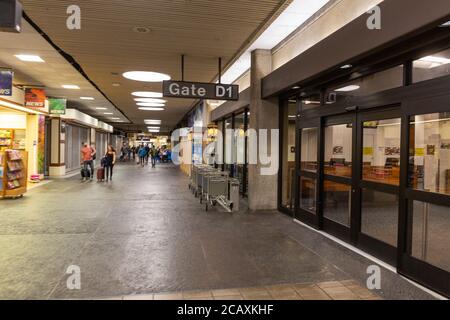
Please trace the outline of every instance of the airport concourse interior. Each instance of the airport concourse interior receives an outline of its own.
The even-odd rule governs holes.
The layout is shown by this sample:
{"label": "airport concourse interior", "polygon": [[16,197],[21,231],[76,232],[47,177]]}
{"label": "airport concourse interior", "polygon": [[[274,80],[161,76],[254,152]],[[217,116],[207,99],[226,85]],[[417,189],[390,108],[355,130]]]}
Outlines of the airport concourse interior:
{"label": "airport concourse interior", "polygon": [[269,299],[280,313],[290,308],[275,300],[295,300],[295,311],[315,300],[395,300],[449,300],[450,285],[450,1],[374,0],[218,0],[174,1],[0,0],[0,300],[146,300],[150,305],[165,308],[211,300],[231,301],[236,306],[246,300],[264,306]]}

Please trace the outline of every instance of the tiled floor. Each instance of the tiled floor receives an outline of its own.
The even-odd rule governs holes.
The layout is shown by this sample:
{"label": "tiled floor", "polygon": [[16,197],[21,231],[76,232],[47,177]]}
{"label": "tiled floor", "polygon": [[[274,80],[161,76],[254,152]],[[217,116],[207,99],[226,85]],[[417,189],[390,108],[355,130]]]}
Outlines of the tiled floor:
{"label": "tiled floor", "polygon": [[287,284],[246,288],[198,291],[189,291],[173,293],[167,293],[144,295],[133,295],[116,297],[110,299],[125,300],[231,300],[328,300],[382,300],[381,297],[360,285],[359,283],[353,280],[345,280],[341,281],[335,281],[315,283],[297,284]]}
{"label": "tiled floor", "polygon": [[[159,166],[155,169],[138,167],[134,164],[120,164],[115,169],[114,181],[106,183],[88,182],[82,183],[78,177],[55,181],[32,190],[22,199],[0,201],[0,299],[77,299],[132,296],[168,292],[180,292],[175,296],[188,299],[212,298],[243,299],[342,299],[371,296],[361,285],[367,281],[367,269],[373,262],[305,227],[294,223],[291,218],[278,212],[249,212],[244,209],[234,214],[213,210],[206,212],[188,188],[188,180],[176,167],[168,165]],[[431,299],[432,297],[396,274],[381,266],[382,288],[375,293],[385,299]],[[67,269],[73,264],[81,268],[81,290],[69,290]],[[156,299],[174,297],[157,294]],[[287,286],[283,284],[301,284]]]}

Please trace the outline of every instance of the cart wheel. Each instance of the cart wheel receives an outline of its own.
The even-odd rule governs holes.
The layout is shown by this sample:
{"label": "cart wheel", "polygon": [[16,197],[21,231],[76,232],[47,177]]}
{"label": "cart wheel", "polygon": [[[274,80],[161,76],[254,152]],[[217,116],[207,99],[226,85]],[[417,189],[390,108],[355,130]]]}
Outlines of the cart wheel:
{"label": "cart wheel", "polygon": [[233,211],[233,203],[231,203],[230,206],[230,210]]}
{"label": "cart wheel", "polygon": [[204,197],[200,196],[200,204],[204,203],[203,202],[203,198]]}
{"label": "cart wheel", "polygon": [[208,203],[206,201],[205,210],[208,211]]}
{"label": "cart wheel", "polygon": [[217,201],[215,200],[213,200],[212,203],[213,206],[216,206],[217,205]]}

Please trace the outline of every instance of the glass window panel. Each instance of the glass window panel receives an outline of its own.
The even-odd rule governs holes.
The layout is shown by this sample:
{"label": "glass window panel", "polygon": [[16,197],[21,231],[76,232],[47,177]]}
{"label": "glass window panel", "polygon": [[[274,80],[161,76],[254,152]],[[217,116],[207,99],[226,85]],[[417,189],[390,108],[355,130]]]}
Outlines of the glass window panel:
{"label": "glass window panel", "polygon": [[234,141],[232,133],[232,120],[231,118],[224,120],[224,133],[225,137],[224,154],[225,170],[229,172],[230,172],[231,176],[233,173],[231,169],[232,169],[233,160],[234,156]]}
{"label": "glass window panel", "polygon": [[352,177],[352,124],[343,124],[341,125],[336,125],[325,127],[325,151],[324,174],[346,177]]}
{"label": "glass window panel", "polygon": [[318,128],[306,128],[301,130],[301,170],[315,172],[317,172],[317,155],[318,133]]}
{"label": "glass window panel", "polygon": [[391,89],[403,86],[403,65],[399,65],[399,66],[366,76],[353,81],[349,82],[330,88],[325,98],[327,104],[331,104],[342,101],[350,97],[355,97],[364,96]]}
{"label": "glass window panel", "polygon": [[361,225],[361,232],[374,238],[396,247],[397,246],[398,224],[399,200],[397,195],[389,194],[368,189],[363,189],[362,194],[362,207],[361,214],[362,218]]}
{"label": "glass window panel", "polygon": [[412,256],[426,262],[446,271],[450,272],[450,221],[450,208],[446,207],[417,201],[413,201],[411,207],[413,220],[412,241]]}
{"label": "glass window panel", "polygon": [[300,207],[305,210],[315,214],[316,212],[316,190],[317,186],[316,181],[317,180],[304,177],[300,177]]}
{"label": "glass window panel", "polygon": [[438,53],[423,57],[413,62],[413,81],[414,83],[450,75],[450,49],[443,51]]}
{"label": "glass window panel", "polygon": [[445,194],[450,194],[450,113],[436,113],[434,114],[420,115],[412,117],[410,125],[411,131],[410,166],[409,164],[410,177],[409,181],[410,187],[419,190]]}
{"label": "glass window panel", "polygon": [[351,198],[351,186],[338,183],[326,180],[324,183],[324,197],[323,212],[325,217],[336,222],[341,224],[345,226],[350,226]]}
{"label": "glass window panel", "polygon": [[395,185],[399,185],[400,179],[400,154],[401,124],[401,118],[375,121],[369,121],[364,123],[363,136],[363,179],[380,183]]}
{"label": "glass window panel", "polygon": [[295,157],[296,135],[296,126],[297,106],[296,99],[289,99],[288,104],[284,106],[283,132],[282,133],[283,137],[282,152],[282,205],[291,209],[293,209],[294,197],[293,190],[294,192],[295,166]]}

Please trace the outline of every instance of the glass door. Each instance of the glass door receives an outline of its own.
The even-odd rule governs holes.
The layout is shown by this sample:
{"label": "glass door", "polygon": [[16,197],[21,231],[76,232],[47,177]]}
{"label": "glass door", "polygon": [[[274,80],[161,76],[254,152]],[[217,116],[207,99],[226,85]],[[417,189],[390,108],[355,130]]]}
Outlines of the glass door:
{"label": "glass door", "polygon": [[352,218],[355,214],[355,201],[354,194],[356,189],[354,176],[355,176],[354,166],[356,154],[355,150],[356,142],[355,130],[356,114],[351,113],[341,116],[324,118],[322,130],[322,165],[321,194],[319,200],[321,204],[321,210],[320,214],[322,218],[321,224],[324,230],[350,243],[351,239]]}
{"label": "glass door", "polygon": [[356,149],[357,155],[356,160],[357,166],[355,175],[357,188],[354,193],[355,201],[355,211],[353,236],[358,246],[395,266],[396,266],[399,223],[400,199],[400,178],[401,156],[401,113],[400,108],[394,108],[357,113],[357,134]]}
{"label": "glass door", "polygon": [[300,122],[297,131],[298,132],[297,141],[299,141],[299,149],[298,156],[300,160],[300,165],[297,174],[297,180],[298,186],[297,190],[298,194],[296,198],[297,200],[295,218],[306,223],[317,227],[318,223],[317,206],[319,193],[318,192],[318,168],[319,132],[320,132],[319,127],[320,122],[318,121]]}

